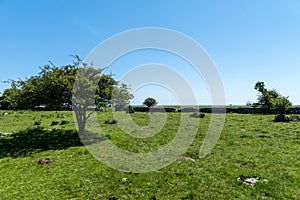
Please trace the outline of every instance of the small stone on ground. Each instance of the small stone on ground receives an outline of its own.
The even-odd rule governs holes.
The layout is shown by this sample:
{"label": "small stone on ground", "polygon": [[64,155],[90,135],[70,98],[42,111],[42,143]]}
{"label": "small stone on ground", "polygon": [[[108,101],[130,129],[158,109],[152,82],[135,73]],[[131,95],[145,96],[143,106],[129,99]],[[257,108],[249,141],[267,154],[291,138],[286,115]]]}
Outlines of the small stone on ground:
{"label": "small stone on ground", "polygon": [[43,158],[38,160],[38,164],[48,164],[53,162],[53,160],[49,158]]}
{"label": "small stone on ground", "polygon": [[195,162],[195,159],[189,157],[183,156],[182,157],[181,155],[180,160],[182,160],[188,161]]}

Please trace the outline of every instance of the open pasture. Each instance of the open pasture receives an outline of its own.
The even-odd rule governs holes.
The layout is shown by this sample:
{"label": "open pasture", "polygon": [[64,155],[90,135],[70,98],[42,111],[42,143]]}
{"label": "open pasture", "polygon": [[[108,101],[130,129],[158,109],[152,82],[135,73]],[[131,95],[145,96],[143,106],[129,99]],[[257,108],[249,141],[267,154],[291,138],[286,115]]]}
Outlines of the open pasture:
{"label": "open pasture", "polygon": [[[209,113],[203,119],[190,118],[190,120],[200,120],[197,134],[194,141],[184,156],[192,159],[188,160],[179,159],[170,165],[156,172],[144,173],[139,174],[122,172],[109,168],[95,159],[82,144],[76,132],[71,112],[63,111],[44,112],[22,111],[1,111],[0,124],[0,199],[126,199],[296,199],[300,197],[300,127],[298,122],[280,123],[273,122],[274,115],[227,114],[223,131],[218,142],[209,156],[204,159],[198,159],[199,149],[205,136],[210,118]],[[108,113],[98,113],[99,121],[108,138],[120,148],[135,152],[145,152],[154,150],[168,143],[173,138],[180,123],[179,119],[180,113],[167,113],[167,122],[161,132],[150,138],[138,138],[130,137],[120,131],[117,124],[106,124],[104,120],[111,120],[112,116]],[[241,175],[247,177],[257,177],[267,179],[267,182],[258,182],[253,186],[249,186],[237,180]],[[147,113],[132,113],[132,117],[137,124],[144,126],[148,124],[150,119]],[[47,157],[51,158],[53,162],[46,165],[38,165],[38,159]],[[187,117],[191,113],[181,113]]]}

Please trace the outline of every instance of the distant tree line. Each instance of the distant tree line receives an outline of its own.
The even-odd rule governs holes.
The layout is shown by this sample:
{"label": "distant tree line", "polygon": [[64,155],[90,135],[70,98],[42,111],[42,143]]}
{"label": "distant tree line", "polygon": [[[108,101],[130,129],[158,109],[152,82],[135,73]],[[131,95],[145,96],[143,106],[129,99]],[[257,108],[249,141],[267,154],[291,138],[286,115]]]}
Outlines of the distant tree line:
{"label": "distant tree line", "polygon": [[[52,64],[40,67],[40,71],[36,76],[32,76],[23,80],[13,80],[7,81],[11,84],[11,88],[5,89],[0,99],[0,109],[33,109],[42,108],[46,110],[51,110],[72,109],[72,93],[74,88],[74,84],[78,70],[82,63],[81,59],[75,55],[72,64],[58,67]],[[99,80],[95,92],[95,104],[98,108],[103,109],[110,105],[113,105],[121,107],[125,107],[133,97],[128,88],[126,84],[121,84],[113,78],[112,74],[103,74],[103,69],[99,69],[95,75],[96,80]]]}

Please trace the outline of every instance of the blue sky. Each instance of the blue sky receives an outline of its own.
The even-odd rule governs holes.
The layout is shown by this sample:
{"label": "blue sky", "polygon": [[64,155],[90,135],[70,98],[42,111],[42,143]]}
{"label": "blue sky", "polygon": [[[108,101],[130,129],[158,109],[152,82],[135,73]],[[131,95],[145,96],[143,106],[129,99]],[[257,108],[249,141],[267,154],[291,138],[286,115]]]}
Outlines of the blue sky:
{"label": "blue sky", "polygon": [[[235,0],[222,1],[210,0],[181,1],[177,0],[127,1],[88,1],[72,0],[57,1],[49,0],[42,1],[0,0],[0,55],[1,65],[0,81],[29,77],[38,73],[39,67],[51,61],[57,65],[71,64],[72,58],[68,55],[77,54],[84,58],[100,43],[115,34],[130,29],[146,27],[160,27],[176,30],[196,40],[206,51],[214,62],[222,78],[226,96],[226,104],[234,104],[243,105],[248,101],[256,101],[257,93],[253,88],[256,81],[264,81],[269,89],[275,88],[284,95],[288,96],[294,104],[300,105],[300,93],[298,88],[300,69],[300,1],[294,0],[285,1],[281,0],[247,0],[243,1]],[[143,52],[142,54],[128,55],[128,58],[121,59],[110,68],[117,78],[121,78],[123,72],[138,64],[153,62],[163,62],[179,70],[185,63],[171,56],[158,56],[159,52]],[[170,104],[174,103],[170,93],[157,86],[149,86],[135,92],[134,103],[139,104],[146,96],[153,96],[162,104]],[[210,104],[203,80],[193,80],[192,74],[190,79],[201,104]],[[0,82],[0,92],[10,86]],[[115,65],[124,65],[123,69]]]}

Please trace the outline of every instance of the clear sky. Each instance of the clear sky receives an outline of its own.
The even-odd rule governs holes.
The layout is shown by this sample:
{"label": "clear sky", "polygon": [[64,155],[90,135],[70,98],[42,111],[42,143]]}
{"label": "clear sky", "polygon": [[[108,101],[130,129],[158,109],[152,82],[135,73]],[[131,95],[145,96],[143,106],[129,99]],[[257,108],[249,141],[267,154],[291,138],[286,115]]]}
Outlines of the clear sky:
{"label": "clear sky", "polygon": [[[42,1],[34,0],[25,1],[19,0],[0,0],[0,61],[1,70],[0,81],[29,77],[38,73],[39,67],[46,64],[50,61],[57,65],[71,64],[72,58],[68,55],[77,54],[84,58],[100,43],[115,34],[129,29],[145,27],[160,27],[176,30],[196,40],[206,51],[214,62],[222,78],[226,96],[226,104],[233,104],[244,105],[248,101],[255,102],[258,94],[253,88],[256,81],[264,81],[269,89],[275,88],[281,93],[289,97],[293,104],[300,105],[299,79],[300,69],[300,1],[296,0],[246,0],[242,1],[238,0],[193,0],[188,1],[174,0],[126,0],[97,1],[73,0],[46,0]],[[129,70],[137,64],[162,61],[180,71],[180,64],[186,65],[177,58],[164,57],[163,52],[157,60],[157,52],[145,52],[129,56],[115,63],[124,66]],[[164,96],[156,92],[162,90],[156,86],[149,86],[135,92],[134,103],[139,104],[146,95],[155,97],[162,104],[170,104],[175,103],[169,95]],[[201,104],[210,104],[206,92],[195,81],[194,88]],[[123,68],[111,67],[112,72],[117,78],[121,77]],[[0,83],[1,92],[10,85]]]}

